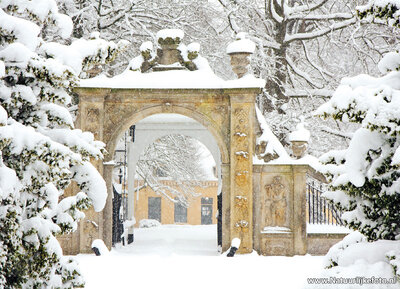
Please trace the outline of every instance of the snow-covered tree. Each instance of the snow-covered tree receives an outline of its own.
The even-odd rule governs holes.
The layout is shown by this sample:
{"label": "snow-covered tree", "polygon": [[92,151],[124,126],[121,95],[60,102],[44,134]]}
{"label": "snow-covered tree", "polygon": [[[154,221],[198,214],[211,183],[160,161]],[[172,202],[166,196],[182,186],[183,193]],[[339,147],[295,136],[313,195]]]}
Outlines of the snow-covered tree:
{"label": "snow-covered tree", "polygon": [[343,29],[356,23],[356,19],[352,13],[352,9],[340,1],[320,0],[305,1],[281,0],[256,0],[248,1],[218,0],[228,10],[230,28],[237,33],[242,30],[247,31],[258,43],[258,54],[254,56],[261,61],[255,68],[260,75],[267,80],[265,93],[262,103],[265,109],[269,111],[277,109],[284,113],[286,106],[281,107],[288,102],[291,96],[316,95],[327,96],[327,92],[324,88],[327,81],[332,75],[323,62],[323,47],[315,48],[323,44],[318,40],[330,35],[335,31]]}
{"label": "snow-covered tree", "polygon": [[341,0],[258,0],[246,1],[218,0],[224,10],[220,17],[227,16],[227,29],[233,32],[246,31],[248,35],[258,46],[252,58],[252,67],[255,75],[266,80],[266,86],[262,94],[258,95],[257,102],[272,129],[282,142],[288,144],[287,135],[294,129],[300,118],[304,117],[313,133],[310,153],[319,155],[328,149],[347,145],[350,133],[354,130],[352,125],[344,125],[333,120],[324,122],[313,117],[313,112],[332,95],[340,79],[348,75],[354,75],[364,72],[377,72],[376,65],[382,55],[393,49],[394,44],[399,37],[400,33],[394,33],[384,25],[364,25],[365,21],[356,19],[355,5],[365,4],[366,0],[347,1]]}
{"label": "snow-covered tree", "polygon": [[[55,42],[45,42],[42,37],[55,40],[69,37],[72,30],[71,18],[59,13],[55,0],[16,1],[15,0],[0,1],[0,145],[1,152],[0,165],[0,288],[68,288],[83,287],[83,282],[77,265],[72,259],[64,257],[56,236],[76,231],[78,221],[84,217],[83,210],[92,206],[98,212],[104,207],[107,193],[104,180],[91,163],[90,159],[99,159],[103,158],[104,144],[94,140],[93,135],[74,128],[73,119],[68,109],[71,104],[72,88],[79,82],[78,75],[92,63],[101,63],[109,57],[116,45],[94,39],[66,46]],[[75,182],[81,190],[77,195],[64,197],[63,192],[71,182]]]}
{"label": "snow-covered tree", "polygon": [[[383,57],[378,66],[382,76],[376,77],[364,74],[349,78],[344,78],[331,99],[317,110],[317,114],[326,117],[331,117],[343,122],[352,122],[360,125],[352,137],[347,149],[331,151],[321,157],[324,172],[331,181],[330,191],[323,194],[344,212],[342,217],[347,225],[357,231],[352,233],[330,249],[325,259],[326,270],[322,271],[322,277],[342,276],[355,277],[361,275],[366,277],[377,276],[390,279],[396,283],[391,288],[397,288],[400,277],[400,254],[399,250],[400,228],[400,98],[400,53],[391,51]],[[384,22],[391,26],[398,27],[400,0],[371,0],[368,4],[357,8],[358,16],[372,22]],[[375,288],[377,284],[365,284],[365,288]],[[320,285],[321,288],[330,288],[329,285]]]}
{"label": "snow-covered tree", "polygon": [[400,28],[400,4],[398,0],[383,0],[379,1],[371,1],[363,7],[357,10],[358,17],[362,19],[366,19],[370,22],[374,23],[387,24],[387,25]]}
{"label": "snow-covered tree", "polygon": [[[323,156],[322,160],[326,163],[326,172],[332,180],[332,192],[326,195],[331,199],[344,211],[343,218],[350,227],[358,230],[369,238],[367,240],[388,239],[392,240],[400,235],[400,173],[399,169],[400,161],[400,116],[398,110],[400,103],[400,53],[392,52],[385,55],[379,64],[379,69],[384,76],[374,77],[367,75],[360,75],[350,78],[344,78],[330,101],[323,105],[317,110],[317,114],[336,119],[345,122],[354,122],[360,124],[360,128],[355,132],[347,149],[339,151],[332,151]],[[360,15],[365,15],[362,11],[371,11],[371,6],[380,11],[372,0],[367,6],[359,7]],[[400,7],[398,0],[385,2],[396,4]],[[397,13],[388,13],[388,17],[393,17]],[[389,21],[395,25],[398,21]],[[386,1],[379,1],[380,5]],[[379,18],[383,15],[379,12]]]}
{"label": "snow-covered tree", "polygon": [[[329,0],[255,0],[247,1],[225,0],[218,0],[225,9],[230,29],[236,33],[246,30],[256,43],[258,48],[254,58],[254,71],[267,81],[263,97],[259,99],[263,112],[276,109],[282,112],[287,111],[287,102],[293,97],[329,97],[337,83],[335,79],[342,73],[352,73],[355,68],[373,63],[379,53],[387,46],[383,38],[379,39],[378,31],[384,35],[384,29],[375,27],[368,30],[367,26],[360,26],[354,11],[355,6],[366,1],[360,0],[355,1]],[[337,58],[335,52],[341,52],[341,59]]]}
{"label": "snow-covered tree", "polygon": [[[149,186],[153,191],[163,196],[172,201],[175,201],[175,197],[183,205],[188,206],[191,199],[198,196],[195,187],[201,185],[201,181],[206,179],[207,175],[203,166],[202,157],[204,153],[200,148],[199,143],[192,138],[181,135],[168,135],[159,139],[148,147],[141,155],[137,165],[137,172],[141,178],[145,181],[145,186]],[[175,180],[176,186],[170,186],[163,183],[163,179]]]}

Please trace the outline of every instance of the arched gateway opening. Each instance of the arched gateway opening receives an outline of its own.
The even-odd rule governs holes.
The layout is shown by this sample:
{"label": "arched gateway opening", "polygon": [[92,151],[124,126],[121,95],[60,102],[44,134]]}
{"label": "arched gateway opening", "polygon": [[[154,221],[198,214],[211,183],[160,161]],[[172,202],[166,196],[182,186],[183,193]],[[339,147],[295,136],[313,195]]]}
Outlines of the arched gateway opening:
{"label": "arched gateway opening", "polygon": [[[217,253],[217,246],[222,246],[222,194],[221,151],[214,137],[208,129],[192,118],[180,114],[168,113],[150,115],[132,125],[124,134],[118,143],[114,159],[117,163],[114,169],[113,183],[114,189],[113,210],[113,245],[121,240],[121,225],[116,227],[116,223],[126,220],[136,220],[134,224],[126,231],[124,237],[129,242],[141,243],[143,239],[158,239],[160,244],[164,243],[160,235],[165,235],[167,231],[176,232],[180,235],[188,235],[189,230],[204,233],[199,236],[207,241],[206,246],[208,251]],[[150,231],[141,227],[157,226],[158,222],[166,226]],[[213,225],[206,227],[192,227],[183,225]],[[122,196],[122,211],[117,207]],[[179,245],[173,249],[180,250]],[[119,215],[123,216],[119,219],[115,219]]]}
{"label": "arched gateway opening", "polygon": [[254,50],[254,43],[247,39],[238,39],[228,46],[227,51],[231,58],[232,69],[237,75],[239,79],[226,81],[219,78],[212,72],[206,60],[199,55],[199,44],[192,44],[186,47],[181,42],[183,31],[165,30],[158,34],[158,44],[162,47],[155,52],[151,44],[147,43],[141,47],[141,55],[133,60],[125,72],[112,78],[101,76],[82,81],[80,87],[75,90],[79,97],[79,106],[76,127],[93,133],[96,139],[105,143],[108,153],[103,161],[92,161],[107,182],[108,196],[105,208],[102,212],[96,213],[92,210],[86,211],[86,218],[80,222],[78,231],[72,235],[60,239],[65,254],[90,253],[93,239],[102,239],[109,248],[112,243],[112,176],[115,162],[113,158],[117,143],[122,134],[132,125],[147,117],[157,114],[177,114],[192,118],[205,127],[214,138],[220,152],[221,163],[222,197],[222,250],[226,251],[235,237],[241,239],[239,253],[249,253],[255,250],[264,255],[286,255],[303,254],[307,252],[305,181],[308,167],[299,163],[273,164],[267,163],[276,157],[275,151],[270,149],[275,141],[268,140],[271,133],[267,127],[259,124],[262,114],[256,113],[255,99],[265,85],[264,81],[256,78],[248,73],[249,57]]}

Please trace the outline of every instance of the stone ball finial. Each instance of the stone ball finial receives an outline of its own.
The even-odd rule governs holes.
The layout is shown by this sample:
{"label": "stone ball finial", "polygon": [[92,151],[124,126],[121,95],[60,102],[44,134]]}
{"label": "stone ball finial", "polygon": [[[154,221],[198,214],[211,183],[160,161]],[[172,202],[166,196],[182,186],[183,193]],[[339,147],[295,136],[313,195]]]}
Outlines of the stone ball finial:
{"label": "stone ball finial", "polygon": [[292,148],[292,155],[297,159],[299,159],[305,156],[310,138],[310,133],[305,127],[305,125],[303,121],[296,126],[296,130],[289,134],[289,141],[291,142]]}
{"label": "stone ball finial", "polygon": [[255,43],[252,41],[246,38],[246,33],[242,32],[237,34],[236,40],[228,45],[226,51],[229,56],[230,54],[232,69],[239,79],[249,72],[250,59],[250,55],[254,53],[255,49]]}
{"label": "stone ball finial", "polygon": [[147,41],[141,44],[140,48],[141,56],[142,54],[144,60],[147,61],[151,59],[152,57],[153,49],[153,45],[151,41]]}
{"label": "stone ball finial", "polygon": [[193,60],[197,58],[199,54],[200,50],[200,44],[196,42],[193,42],[187,46],[187,55],[189,60]]}
{"label": "stone ball finial", "polygon": [[178,49],[177,49],[181,41],[184,36],[184,32],[179,29],[165,29],[159,31],[156,35],[158,44],[162,47],[158,52],[159,59],[158,64],[163,65],[171,65],[180,61],[180,53]]}

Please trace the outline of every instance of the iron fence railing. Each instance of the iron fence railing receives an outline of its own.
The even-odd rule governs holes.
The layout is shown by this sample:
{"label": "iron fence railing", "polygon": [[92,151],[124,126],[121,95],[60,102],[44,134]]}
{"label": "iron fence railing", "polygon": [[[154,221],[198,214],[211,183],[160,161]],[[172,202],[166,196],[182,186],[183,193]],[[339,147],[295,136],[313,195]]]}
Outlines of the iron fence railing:
{"label": "iron fence railing", "polygon": [[307,219],[308,223],[315,224],[325,224],[344,225],[344,224],[341,218],[341,212],[336,208],[322,196],[323,192],[323,187],[313,182],[308,182],[306,187],[307,209]]}

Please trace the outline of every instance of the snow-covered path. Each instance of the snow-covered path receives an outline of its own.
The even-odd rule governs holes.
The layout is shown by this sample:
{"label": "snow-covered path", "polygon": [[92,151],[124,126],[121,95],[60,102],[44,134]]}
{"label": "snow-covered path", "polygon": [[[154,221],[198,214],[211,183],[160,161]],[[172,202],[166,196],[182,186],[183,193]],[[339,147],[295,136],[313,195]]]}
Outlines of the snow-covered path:
{"label": "snow-covered path", "polygon": [[93,255],[81,255],[77,257],[86,280],[86,289],[115,288],[143,288],[147,289],[158,288],[203,288],[230,288],[288,288],[292,289],[301,288],[307,277],[316,277],[322,266],[322,257],[306,256],[284,257],[269,257],[259,256],[255,253],[247,255],[237,255],[233,258],[228,258],[219,254],[216,249],[216,225],[200,226],[183,226],[165,225],[160,227],[135,230],[135,242],[129,246],[114,248],[109,255],[97,257]]}

